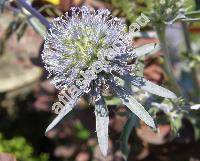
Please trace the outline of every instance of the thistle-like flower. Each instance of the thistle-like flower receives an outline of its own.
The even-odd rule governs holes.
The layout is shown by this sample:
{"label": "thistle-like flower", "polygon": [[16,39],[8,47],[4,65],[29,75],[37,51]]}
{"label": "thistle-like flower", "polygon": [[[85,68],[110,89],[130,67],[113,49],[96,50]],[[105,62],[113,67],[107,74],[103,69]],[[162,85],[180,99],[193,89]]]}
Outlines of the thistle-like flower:
{"label": "thistle-like flower", "polygon": [[[136,87],[160,96],[170,98],[176,98],[175,94],[168,90],[152,83],[134,74],[137,69],[137,64],[130,65],[126,64],[128,60],[142,56],[155,50],[158,46],[154,44],[148,44],[138,48],[133,48],[131,36],[126,31],[127,27],[122,20],[112,16],[108,10],[104,9],[100,9],[95,11],[84,6],[80,8],[72,8],[70,14],[66,13],[65,15],[55,19],[45,38],[44,50],[42,57],[46,68],[53,77],[53,83],[58,89],[63,91],[59,96],[59,100],[66,105],[60,110],[58,115],[52,123],[48,127],[46,131],[47,132],[53,128],[67,113],[71,111],[73,107],[82,95],[86,94],[90,96],[91,102],[95,104],[96,126],[97,136],[101,151],[105,155],[107,154],[108,144],[108,126],[109,122],[108,111],[102,94],[104,90],[108,88],[114,92],[130,110],[134,113],[150,127],[155,128],[154,122],[152,118],[140,103],[137,102],[132,93],[127,87],[123,86],[119,83],[119,78],[131,84]],[[54,108],[59,105],[55,103]],[[68,95],[64,92],[67,91]]]}
{"label": "thistle-like flower", "polygon": [[156,2],[155,0],[153,12],[151,14],[151,20],[153,24],[161,25],[164,22],[168,24],[172,24],[174,22],[179,19],[183,19],[186,18],[184,14],[184,0],[174,1],[176,0],[157,0]]}

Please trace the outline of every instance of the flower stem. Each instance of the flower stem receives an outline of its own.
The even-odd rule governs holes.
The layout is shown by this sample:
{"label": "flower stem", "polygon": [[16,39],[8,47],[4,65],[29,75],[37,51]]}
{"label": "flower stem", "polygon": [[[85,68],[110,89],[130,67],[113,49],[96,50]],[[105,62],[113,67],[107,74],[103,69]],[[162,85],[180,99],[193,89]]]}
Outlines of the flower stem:
{"label": "flower stem", "polygon": [[[193,53],[191,45],[190,37],[188,33],[188,28],[186,22],[182,22],[182,27],[185,41],[186,47],[186,54],[189,58],[190,56],[188,55]],[[197,97],[199,97],[198,96],[200,92],[199,93],[198,81],[196,75],[196,71],[195,67],[192,67],[191,72],[192,70],[192,80],[195,93],[195,96],[197,96],[193,98],[195,102],[195,98]],[[198,99],[199,98],[197,98],[196,102]]]}
{"label": "flower stem", "polygon": [[34,16],[39,19],[41,23],[45,26],[46,26],[47,30],[48,29],[50,28],[50,24],[48,20],[34,8],[25,1],[27,0],[17,0],[18,3],[27,10]]}
{"label": "flower stem", "polygon": [[160,25],[162,26],[157,26],[156,29],[158,36],[159,40],[161,44],[162,51],[164,55],[164,63],[165,73],[166,71],[168,78],[169,76],[170,81],[169,81],[171,86],[174,91],[175,89],[176,94],[181,95],[182,91],[173,73],[173,68],[170,61],[170,58],[167,45],[166,41],[165,32],[166,26],[164,25]]}

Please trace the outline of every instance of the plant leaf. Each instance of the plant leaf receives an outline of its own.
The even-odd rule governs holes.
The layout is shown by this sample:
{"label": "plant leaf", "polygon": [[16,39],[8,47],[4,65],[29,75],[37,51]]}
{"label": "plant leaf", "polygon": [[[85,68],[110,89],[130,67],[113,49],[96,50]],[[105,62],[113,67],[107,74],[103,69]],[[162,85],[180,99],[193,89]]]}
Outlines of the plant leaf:
{"label": "plant leaf", "polygon": [[[69,102],[67,104],[66,103],[64,107],[60,107],[62,104],[59,102],[57,102],[55,103],[60,105],[57,107],[61,108],[62,108],[59,113],[58,115],[47,128],[45,134],[47,134],[53,127],[54,129],[54,126],[58,124],[59,120],[60,122],[62,118],[63,120],[63,117],[69,113],[73,108],[72,108],[73,106],[84,93],[83,91],[86,89],[82,89],[77,97],[73,99]],[[67,88],[62,89],[61,94],[65,95],[64,94],[66,89]],[[56,108],[55,110],[57,111]],[[58,106],[54,106],[56,107]]]}
{"label": "plant leaf", "polygon": [[196,10],[198,11],[192,11],[188,12],[184,15],[188,16],[186,17],[191,16],[200,16],[200,10]]}
{"label": "plant leaf", "polygon": [[54,129],[54,125],[55,127],[64,117],[66,115],[72,110],[72,107],[68,105],[64,106],[66,107],[63,107],[58,115],[47,128],[45,132],[46,135],[53,127]]}
{"label": "plant leaf", "polygon": [[115,91],[118,96],[119,96],[123,103],[125,105],[136,115],[149,126],[153,128],[157,128],[156,127],[152,118],[142,105],[135,100],[127,91],[122,88],[124,87],[117,86],[112,83],[110,83],[111,88]]}
{"label": "plant leaf", "polygon": [[102,96],[101,97],[95,104],[95,108],[96,124],[96,128],[98,141],[100,149],[103,155],[105,156],[107,155],[108,147],[108,128],[109,120],[108,111],[104,100]]}
{"label": "plant leaf", "polygon": [[120,56],[118,56],[116,57],[124,60],[127,60],[139,57],[141,57],[147,54],[150,55],[148,54],[152,54],[160,50],[160,45],[155,43],[150,43],[145,45],[144,45],[136,48],[131,51],[128,53],[123,54]]}
{"label": "plant leaf", "polygon": [[131,82],[132,85],[137,87],[141,89],[151,93],[162,97],[174,99],[178,97],[175,94],[169,90],[164,88],[149,81],[144,79],[144,78],[136,76],[126,75],[124,76],[119,76],[126,81]]}
{"label": "plant leaf", "polygon": [[139,123],[139,119],[138,118],[135,114],[131,113],[130,112],[130,116],[129,116],[127,121],[123,129],[122,133],[120,137],[120,148],[122,152],[123,156],[124,159],[127,160],[129,152],[128,144],[128,140],[132,131],[134,127],[138,127]]}
{"label": "plant leaf", "polygon": [[28,27],[28,24],[26,23],[22,23],[19,27],[17,31],[17,40],[19,41],[21,39],[25,32]]}
{"label": "plant leaf", "polygon": [[142,46],[135,48],[134,52],[135,52],[134,56],[136,57],[140,57],[145,55],[148,54],[154,53],[160,50],[160,45],[155,43],[148,43],[150,44],[146,44]]}
{"label": "plant leaf", "polygon": [[199,22],[200,20],[200,18],[184,18],[186,19],[182,19],[182,21],[187,22]]}
{"label": "plant leaf", "polygon": [[46,32],[46,27],[36,18],[32,16],[29,16],[28,19],[29,24],[33,27],[36,32],[37,32],[42,36],[44,36]]}
{"label": "plant leaf", "polygon": [[143,121],[149,126],[153,128],[157,128],[156,127],[152,118],[142,105],[135,100],[132,96],[129,96],[129,97],[125,99],[121,98],[123,102],[124,106],[125,105],[135,114]]}

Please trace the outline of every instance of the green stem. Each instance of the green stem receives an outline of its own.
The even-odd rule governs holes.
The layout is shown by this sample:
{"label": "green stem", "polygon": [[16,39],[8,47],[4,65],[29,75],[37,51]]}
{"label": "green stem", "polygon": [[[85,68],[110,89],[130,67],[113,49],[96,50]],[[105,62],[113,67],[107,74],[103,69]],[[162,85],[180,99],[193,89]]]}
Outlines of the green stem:
{"label": "green stem", "polygon": [[200,14],[200,10],[196,10],[198,11],[191,11],[186,13],[187,18],[189,16],[199,16]]}
{"label": "green stem", "polygon": [[157,26],[156,29],[160,43],[161,43],[162,52],[164,55],[164,68],[166,73],[170,80],[169,83],[170,81],[171,88],[175,91],[177,95],[181,95],[182,91],[173,73],[173,68],[170,61],[170,58],[167,45],[166,41],[165,32],[166,26],[164,25],[160,25],[162,26]]}
{"label": "green stem", "polygon": [[125,125],[121,135],[120,138],[120,148],[122,152],[124,160],[126,160],[127,161],[129,153],[128,141],[132,131],[134,127],[138,127],[139,123],[139,119],[138,118],[135,114],[131,112],[132,113],[129,113],[128,119]]}
{"label": "green stem", "polygon": [[[184,22],[182,22],[182,27],[185,41],[186,47],[186,53],[188,57],[190,57],[189,55],[193,53],[191,45],[191,42],[190,37],[188,33],[188,27],[186,23]],[[196,97],[191,97],[195,100],[194,101],[196,100],[197,101],[198,100],[198,96],[200,92],[199,90],[197,76],[196,78],[197,73],[196,75],[196,71],[195,67],[192,67],[191,72],[192,70],[191,78],[192,76],[193,88],[194,86],[195,95]],[[197,97],[197,100],[196,99]]]}
{"label": "green stem", "polygon": [[186,19],[182,19],[181,21],[186,22],[200,22],[200,18],[190,18]]}

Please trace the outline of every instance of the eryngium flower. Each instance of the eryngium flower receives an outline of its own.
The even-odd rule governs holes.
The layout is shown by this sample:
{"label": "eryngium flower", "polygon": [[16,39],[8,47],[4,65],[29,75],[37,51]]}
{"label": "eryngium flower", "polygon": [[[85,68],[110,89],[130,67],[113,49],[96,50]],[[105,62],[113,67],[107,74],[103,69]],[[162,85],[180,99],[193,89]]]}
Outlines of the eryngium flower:
{"label": "eryngium flower", "polygon": [[[139,57],[151,52],[158,47],[154,44],[148,44],[135,49],[132,44],[132,38],[126,31],[127,27],[122,20],[112,16],[108,10],[104,9],[100,9],[96,11],[90,9],[86,6],[79,8],[72,8],[70,16],[67,14],[55,19],[45,38],[45,43],[42,57],[46,68],[53,77],[54,77],[53,82],[58,89],[63,90],[67,90],[70,86],[75,85],[79,88],[79,94],[68,102],[60,112],[53,122],[49,125],[46,131],[47,132],[53,128],[67,113],[71,111],[73,107],[81,96],[86,93],[90,95],[91,101],[95,104],[96,126],[97,136],[101,151],[105,155],[107,154],[108,144],[108,125],[109,123],[108,110],[101,92],[106,88],[108,88],[113,91],[132,112],[133,112],[148,125],[154,128],[156,127],[152,118],[140,103],[136,101],[131,90],[126,87],[121,85],[118,80],[122,79],[139,88],[160,96],[170,98],[176,98],[175,94],[168,90],[152,83],[134,74],[137,69],[137,64],[128,65],[127,60]],[[101,64],[101,70],[85,76],[84,73],[92,68],[95,63]]]}
{"label": "eryngium flower", "polygon": [[154,3],[153,10],[151,14],[151,18],[150,18],[153,24],[160,26],[163,22],[167,24],[171,24],[175,22],[175,21],[179,19],[183,19],[186,18],[184,14],[185,10],[184,9],[184,0],[177,0],[179,1],[173,0],[155,0]]}

